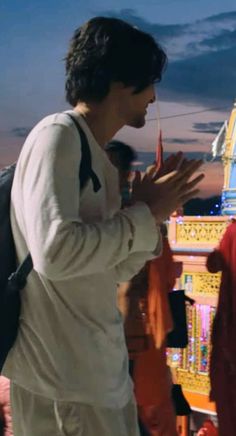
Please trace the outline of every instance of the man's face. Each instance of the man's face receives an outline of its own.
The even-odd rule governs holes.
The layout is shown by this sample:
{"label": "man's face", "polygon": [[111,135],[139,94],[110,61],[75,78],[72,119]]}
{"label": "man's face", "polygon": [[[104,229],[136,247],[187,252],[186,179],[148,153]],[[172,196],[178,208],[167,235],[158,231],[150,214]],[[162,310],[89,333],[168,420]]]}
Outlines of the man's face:
{"label": "man's face", "polygon": [[124,96],[120,106],[122,111],[122,114],[124,118],[125,124],[132,127],[139,128],[143,127],[145,124],[145,117],[147,113],[147,109],[149,104],[154,102],[155,98],[154,85],[150,85],[142,91],[134,95],[134,88],[130,87],[124,89]]}

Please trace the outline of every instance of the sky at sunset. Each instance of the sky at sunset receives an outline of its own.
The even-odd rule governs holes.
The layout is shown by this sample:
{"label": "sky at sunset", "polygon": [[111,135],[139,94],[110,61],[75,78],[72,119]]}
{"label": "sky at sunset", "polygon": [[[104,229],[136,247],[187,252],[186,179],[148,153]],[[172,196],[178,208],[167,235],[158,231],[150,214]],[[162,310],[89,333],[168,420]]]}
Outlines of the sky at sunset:
{"label": "sky at sunset", "polygon": [[[140,129],[125,128],[116,136],[135,147],[139,152],[138,162],[144,165],[152,161],[157,141],[158,131],[160,124],[162,129],[165,152],[181,150],[187,153],[189,157],[204,156],[210,161],[211,144],[224,120],[228,119],[236,96],[236,7],[235,0],[115,0],[23,0],[0,0],[0,167],[10,163],[17,158],[25,137],[34,124],[47,114],[67,109],[64,97],[64,58],[69,40],[75,29],[88,19],[96,15],[114,16],[123,19],[152,34],[166,50],[169,58],[168,67],[162,81],[157,87],[157,102],[150,106],[145,127]],[[223,181],[223,168],[220,161],[204,164],[206,178],[202,185],[201,193],[203,197],[220,194]]]}

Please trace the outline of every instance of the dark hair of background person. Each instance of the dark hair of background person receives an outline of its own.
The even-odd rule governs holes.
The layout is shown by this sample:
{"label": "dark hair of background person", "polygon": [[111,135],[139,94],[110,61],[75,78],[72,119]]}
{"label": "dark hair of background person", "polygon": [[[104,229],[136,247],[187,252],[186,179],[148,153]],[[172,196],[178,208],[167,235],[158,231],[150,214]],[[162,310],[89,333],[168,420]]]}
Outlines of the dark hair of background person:
{"label": "dark hair of background person", "polygon": [[131,170],[132,163],[137,159],[137,154],[133,148],[127,144],[123,142],[117,140],[113,140],[108,143],[105,147],[105,149],[109,157],[109,158],[115,167],[116,166],[119,171],[127,171],[127,172]]}
{"label": "dark hair of background person", "polygon": [[100,17],[95,17],[76,30],[70,43],[69,49],[65,58],[66,66],[66,99],[73,107],[79,102],[98,102],[103,100],[109,92],[110,86],[112,82],[121,82],[127,87],[134,87],[134,93],[139,93],[148,86],[161,80],[163,70],[167,62],[167,57],[164,51],[154,39],[152,36],[136,28],[124,21],[116,18]]}

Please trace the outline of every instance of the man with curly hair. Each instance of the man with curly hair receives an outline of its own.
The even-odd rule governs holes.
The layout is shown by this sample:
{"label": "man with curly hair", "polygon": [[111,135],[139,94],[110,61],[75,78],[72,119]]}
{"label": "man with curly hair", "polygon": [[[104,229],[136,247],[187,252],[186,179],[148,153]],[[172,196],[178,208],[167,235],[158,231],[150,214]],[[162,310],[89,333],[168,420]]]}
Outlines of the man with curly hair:
{"label": "man with curly hair", "polygon": [[[11,394],[14,436],[82,435],[87,436],[135,436],[139,434],[132,384],[128,374],[128,358],[124,336],[122,319],[116,304],[117,283],[131,278],[147,260],[159,254],[161,250],[161,239],[159,225],[175,208],[197,193],[196,186],[202,175],[189,182],[190,178],[201,163],[196,161],[186,164],[157,180],[151,173],[137,183],[133,193],[133,206],[121,210],[118,173],[107,157],[104,147],[124,125],[139,128],[144,125],[147,106],[155,100],[154,83],[160,80],[166,61],[166,54],[151,36],[118,19],[101,17],[95,17],[74,32],[66,58],[66,97],[73,110],[48,116],[39,122],[30,133],[23,146],[17,165],[13,184],[11,206],[11,222],[19,263],[30,251],[34,268],[22,293],[22,306],[18,336],[5,364],[4,374],[11,379]],[[87,138],[91,155],[92,172],[85,186],[81,189],[79,175],[82,153],[82,137]],[[80,125],[80,133],[71,117]]]}

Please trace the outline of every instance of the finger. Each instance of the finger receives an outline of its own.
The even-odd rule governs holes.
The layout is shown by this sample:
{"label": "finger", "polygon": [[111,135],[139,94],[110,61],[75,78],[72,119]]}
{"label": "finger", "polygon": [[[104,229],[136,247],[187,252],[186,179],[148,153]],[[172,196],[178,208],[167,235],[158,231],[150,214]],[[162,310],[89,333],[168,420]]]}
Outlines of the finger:
{"label": "finger", "polygon": [[155,176],[157,170],[156,168],[156,164],[155,164],[148,166],[145,173],[144,178],[144,180],[152,180]]}
{"label": "finger", "polygon": [[182,187],[180,184],[180,190],[187,192],[191,190],[199,183],[204,179],[205,175],[206,174],[201,173],[201,174],[197,176],[192,180],[189,182],[182,185]]}
{"label": "finger", "polygon": [[183,152],[181,151],[176,152],[178,153],[173,153],[166,158],[164,162],[172,161],[173,160],[178,160],[183,157]]}
{"label": "finger", "polygon": [[172,168],[177,170],[180,169],[183,163],[186,159],[184,157],[183,153],[179,152],[176,156],[175,163],[174,161],[175,167],[176,168]]}
{"label": "finger", "polygon": [[165,158],[164,165],[166,167],[168,167],[175,166],[178,161],[182,155],[181,151],[176,154],[171,154],[166,160]]}
{"label": "finger", "polygon": [[185,167],[184,169],[180,169],[178,173],[177,179],[188,180],[193,174],[195,172],[202,166],[203,162],[202,160],[193,160],[188,162],[184,165]]}
{"label": "finger", "polygon": [[189,160],[186,158],[184,158],[181,163],[180,167],[178,168],[182,171],[186,171],[185,170],[188,166]]}
{"label": "finger", "polygon": [[166,174],[178,168],[179,164],[180,165],[183,158],[183,153],[181,152],[176,153],[178,154],[172,154],[165,160],[161,169],[157,171],[153,180],[154,181]]}
{"label": "finger", "polygon": [[162,183],[168,181],[171,183],[176,183],[177,188],[178,187],[180,182],[182,187],[186,182],[193,174],[193,173],[199,169],[202,164],[202,160],[193,160],[186,163],[187,167],[183,170],[174,170],[155,180],[155,183]]}
{"label": "finger", "polygon": [[190,190],[203,180],[205,178],[205,174],[203,173],[201,173],[201,174],[197,176],[186,185],[187,190]]}
{"label": "finger", "polygon": [[189,161],[189,164],[187,161],[185,171],[187,173],[192,173],[196,171],[196,170],[202,166],[203,162],[200,158],[199,160],[195,160]]}
{"label": "finger", "polygon": [[199,194],[200,190],[199,189],[195,189],[180,197],[180,205],[183,205],[184,204],[191,199],[195,197]]}
{"label": "finger", "polygon": [[172,171],[160,177],[156,180],[154,181],[156,185],[161,184],[165,182],[175,182],[178,176],[179,176],[178,171],[174,170],[175,171]]}

